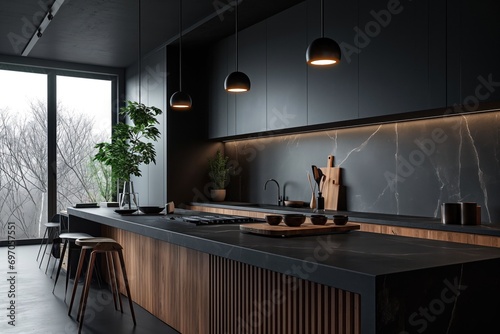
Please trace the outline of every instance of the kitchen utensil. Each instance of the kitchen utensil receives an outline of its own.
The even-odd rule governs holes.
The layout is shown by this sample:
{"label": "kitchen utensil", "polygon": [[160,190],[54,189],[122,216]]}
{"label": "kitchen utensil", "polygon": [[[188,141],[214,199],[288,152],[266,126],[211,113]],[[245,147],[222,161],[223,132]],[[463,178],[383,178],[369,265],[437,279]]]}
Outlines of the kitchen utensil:
{"label": "kitchen utensil", "polygon": [[311,215],[310,219],[313,225],[325,225],[328,219],[325,215]]}
{"label": "kitchen utensil", "polygon": [[324,205],[325,209],[330,210],[338,210],[345,209],[344,188],[341,184],[340,177],[340,167],[333,167],[334,157],[330,154],[327,159],[327,167],[322,167],[323,174],[325,175],[325,179],[322,185],[321,191],[323,195],[324,199]]}
{"label": "kitchen utensil", "polygon": [[136,209],[115,209],[117,210],[113,210],[117,213],[121,215],[129,215],[134,213],[138,210]]}
{"label": "kitchen utensil", "polygon": [[335,225],[346,225],[346,224],[348,221],[348,216],[346,215],[334,215],[333,217],[333,221]]}
{"label": "kitchen utensil", "polygon": [[304,203],[303,201],[299,201],[285,200],[284,202],[285,206],[290,207],[295,207],[299,208],[300,207],[304,207]]}
{"label": "kitchen utensil", "polygon": [[267,215],[265,216],[266,222],[270,225],[279,225],[281,222],[283,218],[281,215]]}
{"label": "kitchen utensil", "polygon": [[312,209],[316,208],[316,201],[315,192],[315,188],[316,184],[313,188],[311,180],[310,174],[308,171],[307,175],[311,191],[311,193],[310,208]]}
{"label": "kitchen utensil", "polygon": [[287,226],[293,227],[297,227],[303,224],[305,220],[305,215],[301,214],[286,214],[282,217],[284,217],[284,221]]}
{"label": "kitchen utensil", "polygon": [[165,209],[164,207],[152,206],[139,206],[139,209],[142,213],[147,214],[158,214]]}

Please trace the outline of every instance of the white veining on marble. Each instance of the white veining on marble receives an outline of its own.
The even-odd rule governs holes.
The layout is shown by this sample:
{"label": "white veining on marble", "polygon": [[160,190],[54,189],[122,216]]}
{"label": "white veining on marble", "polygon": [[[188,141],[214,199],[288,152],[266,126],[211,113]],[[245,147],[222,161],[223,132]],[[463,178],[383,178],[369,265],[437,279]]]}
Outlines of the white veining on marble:
{"label": "white veining on marble", "polygon": [[476,147],[474,139],[472,136],[467,119],[464,115],[463,118],[465,122],[465,128],[467,129],[467,133],[471,142],[472,146],[474,150],[476,163],[477,163],[478,173],[478,177],[481,188],[483,192],[484,198],[484,205],[488,216],[488,220],[491,224],[491,217],[489,208],[488,203],[488,193],[486,183],[484,179],[484,173],[481,167],[480,163],[479,154]]}
{"label": "white veining on marble", "polygon": [[[368,209],[372,209],[375,208],[378,203],[384,196],[387,190],[391,188],[391,184],[388,184],[378,196],[376,200],[369,206],[368,205]],[[363,209],[365,209],[364,207]]]}
{"label": "white veining on marble", "polygon": [[379,125],[377,129],[360,145],[359,146],[354,148],[350,151],[348,152],[346,156],[337,166],[337,167],[341,167],[344,162],[349,158],[352,153],[356,152],[360,152],[369,142],[374,135],[378,133],[378,132],[382,127],[382,125]]}
{"label": "white veining on marble", "polygon": [[[460,131],[458,131],[459,135],[458,160],[458,170],[457,189],[458,193],[455,196],[458,202],[459,201],[460,201],[462,197],[461,192],[461,172],[462,168],[461,163],[461,159],[463,143],[463,136],[462,134],[463,128],[462,124],[460,124]],[[463,123],[461,119],[460,123],[462,123]]]}
{"label": "white veining on marble", "polygon": [[441,200],[445,186],[446,185],[441,176],[439,166],[435,166],[436,175],[441,184],[439,188],[440,189],[440,193],[437,200],[437,204],[435,209],[434,212],[434,217],[438,217],[438,215],[440,212]]}
{"label": "white veining on marble", "polygon": [[[399,177],[399,173],[396,172],[396,178],[394,188],[394,193],[396,204],[396,213],[400,215],[399,202],[399,194],[398,187]],[[395,169],[397,172],[397,167],[399,151],[399,140],[398,123],[395,123],[395,141],[396,145],[395,162]],[[385,193],[385,188],[384,191]]]}
{"label": "white veining on marble", "polygon": [[[449,322],[448,327],[446,333],[450,333],[450,329],[454,321],[456,308],[460,294],[459,292],[453,302],[453,307]],[[458,285],[460,287],[462,286],[463,272],[464,266],[462,263],[460,271],[460,276],[458,282],[459,282]]]}

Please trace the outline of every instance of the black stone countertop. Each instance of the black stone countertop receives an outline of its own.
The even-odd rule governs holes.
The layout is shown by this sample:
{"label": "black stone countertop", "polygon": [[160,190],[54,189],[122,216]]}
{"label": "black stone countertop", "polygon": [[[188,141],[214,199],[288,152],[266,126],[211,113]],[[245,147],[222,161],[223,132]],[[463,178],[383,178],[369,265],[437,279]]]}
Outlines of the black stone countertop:
{"label": "black stone countertop", "polygon": [[[309,280],[319,283],[355,292],[362,292],[364,284],[369,284],[375,276],[491,259],[500,258],[500,249],[456,243],[354,231],[348,233],[317,236],[282,238],[270,237],[240,232],[239,224],[233,224],[198,226],[178,219],[171,220],[169,215],[145,215],[123,216],[116,213],[110,208],[77,209],[69,208],[68,213],[75,216],[189,248]],[[181,209],[176,209],[176,213],[194,213]]]}
{"label": "black stone countertop", "polygon": [[[466,225],[442,224],[439,218],[398,215],[342,211],[325,210],[325,214],[330,217],[335,214],[341,214],[348,215],[351,222],[367,223],[403,227],[427,229],[473,234],[495,236],[500,237],[500,225],[496,224]],[[237,202],[222,202],[218,203],[214,202],[194,202],[187,205],[205,206],[217,208],[238,210],[253,211],[281,214],[292,213],[302,213],[307,215],[314,214],[313,210],[307,207],[301,208],[296,208],[265,204],[257,204]]]}
{"label": "black stone countertop", "polygon": [[[442,333],[451,328],[448,333],[470,333],[469,329],[482,326],[480,332],[489,332],[496,327],[496,311],[500,305],[500,286],[497,281],[500,274],[500,248],[489,247],[355,231],[343,234],[285,238],[269,237],[240,232],[239,224],[209,225],[195,225],[178,219],[178,214],[197,214],[204,215],[208,213],[176,209],[176,219],[171,219],[172,215],[146,215],[120,216],[111,208],[96,208],[82,209],[68,208],[70,230],[76,230],[89,221],[114,227],[181,246],[307,280],[361,294],[361,333],[412,333],[424,329],[423,324],[432,326],[434,333]],[[423,306],[430,305],[430,309],[440,313],[436,321],[430,322],[417,313]],[[493,300],[499,305],[487,309],[475,307]],[[438,299],[444,292],[446,298],[443,302]],[[451,300],[455,300],[454,307],[448,306]],[[435,310],[435,302],[443,309]],[[450,293],[456,290],[454,298]]]}

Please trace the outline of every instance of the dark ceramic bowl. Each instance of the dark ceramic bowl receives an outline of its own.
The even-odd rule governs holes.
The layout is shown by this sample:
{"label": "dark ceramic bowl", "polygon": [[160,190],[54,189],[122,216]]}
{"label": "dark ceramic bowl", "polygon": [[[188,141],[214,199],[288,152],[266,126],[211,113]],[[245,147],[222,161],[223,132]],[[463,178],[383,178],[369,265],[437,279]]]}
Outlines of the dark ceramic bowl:
{"label": "dark ceramic bowl", "polygon": [[266,222],[270,225],[276,225],[280,224],[283,218],[281,215],[266,215],[265,218],[266,218]]}
{"label": "dark ceramic bowl", "polygon": [[328,219],[325,215],[311,215],[310,219],[312,223],[312,224],[317,225],[325,225]]}
{"label": "dark ceramic bowl", "polygon": [[152,206],[139,206],[139,210],[145,214],[157,214],[164,210],[164,207]]}
{"label": "dark ceramic bowl", "polygon": [[335,225],[345,225],[348,221],[348,216],[346,215],[334,215],[333,217],[333,221]]}
{"label": "dark ceramic bowl", "polygon": [[305,220],[305,215],[299,214],[288,214],[284,215],[284,221],[287,226],[293,227],[297,227],[303,224]]}

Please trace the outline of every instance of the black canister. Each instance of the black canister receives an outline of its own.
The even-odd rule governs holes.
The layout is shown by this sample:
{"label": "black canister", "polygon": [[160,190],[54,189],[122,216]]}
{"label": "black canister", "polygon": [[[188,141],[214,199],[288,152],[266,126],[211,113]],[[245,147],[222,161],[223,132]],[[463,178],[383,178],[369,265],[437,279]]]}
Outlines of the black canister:
{"label": "black canister", "polygon": [[461,204],[459,203],[443,203],[441,206],[441,220],[443,224],[461,224]]}
{"label": "black canister", "polygon": [[460,203],[461,207],[461,224],[464,225],[476,225],[478,224],[477,217],[477,203],[473,202],[462,202]]}

